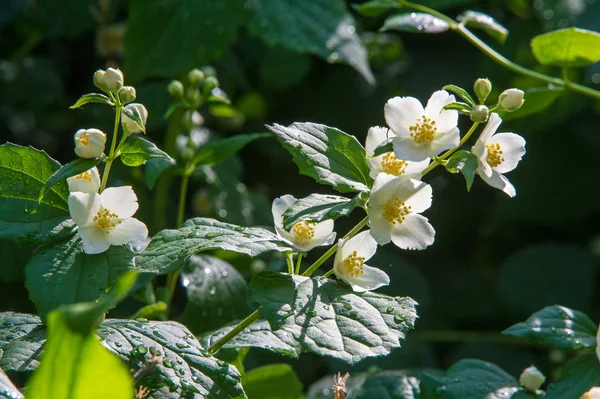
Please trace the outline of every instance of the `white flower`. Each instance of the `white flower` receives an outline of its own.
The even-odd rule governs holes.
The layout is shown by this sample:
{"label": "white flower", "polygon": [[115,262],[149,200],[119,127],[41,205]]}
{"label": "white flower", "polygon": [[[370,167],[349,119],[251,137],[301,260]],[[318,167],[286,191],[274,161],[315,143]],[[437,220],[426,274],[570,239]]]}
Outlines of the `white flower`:
{"label": "white flower", "polygon": [[430,185],[413,179],[404,180],[387,174],[379,174],[374,183],[368,205],[368,215],[371,234],[379,245],[385,245],[391,241],[401,249],[423,249],[430,245],[434,242],[435,231],[426,218],[419,214],[431,206],[432,198],[432,189]]}
{"label": "white flower", "polygon": [[410,161],[422,161],[429,157],[433,157],[445,150],[456,147],[460,140],[458,126],[458,112],[454,110],[443,110],[443,107],[456,101],[454,96],[443,90],[433,93],[424,110],[421,103],[414,97],[396,97],[389,100],[386,104],[384,109],[386,122],[396,136],[393,141],[394,151],[397,158]]}
{"label": "white flower", "polygon": [[122,72],[118,69],[108,68],[105,72],[102,77],[104,85],[109,91],[116,92],[122,87],[124,82],[124,78]]}
{"label": "white flower", "polygon": [[592,388],[581,396],[580,399],[600,399],[600,387],[592,387]]}
{"label": "white flower", "polygon": [[299,250],[306,251],[318,246],[331,245],[334,241],[337,233],[333,232],[334,224],[332,219],[317,223],[313,222],[301,221],[293,225],[289,232],[283,228],[283,214],[297,199],[290,195],[285,195],[274,200],[272,206],[272,213],[277,234],[281,238]]}
{"label": "white flower", "polygon": [[[133,103],[126,106],[124,108],[138,116],[142,123],[142,126],[145,127],[147,119],[148,113],[146,109],[142,104],[137,103]],[[143,131],[134,120],[127,116],[125,112],[122,112],[122,124],[124,129],[130,133],[139,133]]]}
{"label": "white flower", "polygon": [[72,192],[69,196],[69,209],[72,219],[79,227],[78,232],[83,241],[83,248],[85,253],[92,254],[102,253],[112,245],[122,245],[134,241],[140,241],[146,239],[148,235],[148,230],[144,223],[132,217],[138,208],[137,197],[130,186],[106,188],[101,194],[93,193]]}
{"label": "white flower", "polygon": [[520,384],[524,387],[529,391],[535,393],[542,385],[545,382],[546,378],[536,367],[532,365],[524,370],[521,374],[519,380]]}
{"label": "white flower", "polygon": [[503,174],[511,171],[516,168],[517,164],[525,153],[525,140],[519,135],[512,133],[495,133],[502,120],[496,113],[492,113],[486,126],[472,149],[473,154],[477,156],[479,160],[478,173],[485,182],[491,186],[501,190],[511,197],[516,196],[516,191],[514,187],[510,182]]}
{"label": "white flower", "polygon": [[336,276],[350,285],[357,292],[362,292],[375,289],[389,284],[390,280],[388,275],[380,269],[366,265],[364,262],[369,259],[375,254],[377,247],[377,243],[373,238],[368,230],[362,232],[347,240],[341,239],[338,242],[338,247],[334,262],[333,270]]}
{"label": "white flower", "polygon": [[98,170],[95,166],[87,171],[77,175],[68,178],[67,181],[70,192],[76,192],[93,193],[97,192],[100,186],[101,182]]}
{"label": "white flower", "polygon": [[74,134],[75,150],[76,155],[82,158],[97,158],[102,155],[105,147],[106,139],[106,134],[97,129],[80,129]]}
{"label": "white flower", "polygon": [[498,104],[501,109],[508,112],[514,112],[522,106],[524,102],[524,91],[514,88],[506,90],[500,94]]}
{"label": "white flower", "polygon": [[370,169],[370,176],[374,179],[381,173],[387,173],[404,179],[409,178],[420,180],[422,171],[429,165],[429,157],[420,162],[407,161],[398,159],[392,151],[378,156],[373,157],[375,149],[384,141],[395,136],[389,129],[380,127],[371,127],[368,132],[365,145],[368,165]]}

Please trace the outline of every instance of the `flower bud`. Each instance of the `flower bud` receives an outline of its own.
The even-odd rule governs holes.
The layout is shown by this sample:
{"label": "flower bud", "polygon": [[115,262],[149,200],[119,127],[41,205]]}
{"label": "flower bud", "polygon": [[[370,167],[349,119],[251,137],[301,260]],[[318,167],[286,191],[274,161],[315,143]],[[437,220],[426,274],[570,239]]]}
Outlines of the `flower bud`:
{"label": "flower bud", "polygon": [[76,132],[74,137],[75,145],[75,151],[76,155],[82,158],[97,158],[102,155],[105,147],[106,139],[106,134],[97,129],[81,129]]}
{"label": "flower bud", "polygon": [[106,89],[104,82],[105,72],[104,70],[98,70],[94,73],[93,78],[93,82],[95,86],[102,90]]}
{"label": "flower bud", "polygon": [[168,93],[172,96],[180,100],[183,96],[184,90],[183,84],[179,81],[177,80],[173,80],[169,83],[168,88]]}
{"label": "flower bud", "polygon": [[202,83],[203,82],[205,77],[204,73],[200,70],[196,68],[191,70],[188,74],[188,79],[191,86],[195,87],[199,87]]}
{"label": "flower bud", "polygon": [[105,73],[103,78],[104,84],[107,89],[112,92],[116,92],[123,86],[124,78],[122,72],[118,69],[108,68]]}
{"label": "flower bud", "polygon": [[474,107],[473,107],[470,113],[470,118],[473,122],[480,123],[484,123],[488,120],[489,112],[489,108],[484,105],[478,105]]}
{"label": "flower bud", "polygon": [[69,177],[67,180],[68,187],[70,192],[76,192],[93,193],[97,192],[100,186],[101,182],[98,170],[95,166],[89,170],[75,176]]}
{"label": "flower bud", "polygon": [[480,103],[483,104],[486,100],[490,93],[492,89],[492,85],[490,81],[486,78],[480,78],[475,81],[474,86],[474,91]]}
{"label": "flower bud", "polygon": [[520,376],[519,381],[522,386],[529,391],[535,393],[542,385],[545,382],[546,378],[536,367],[532,365],[524,370]]}
{"label": "flower bud", "polygon": [[[125,130],[130,133],[139,133],[144,131],[147,119],[148,113],[146,109],[142,104],[137,103],[133,103],[126,106],[125,107],[121,117],[122,119],[122,125]],[[137,121],[129,117],[125,111],[127,111],[135,116],[136,116]]]}
{"label": "flower bud", "polygon": [[600,387],[592,387],[592,388],[581,396],[580,399],[600,399]]}
{"label": "flower bud", "polygon": [[503,110],[507,112],[514,112],[522,106],[524,102],[524,91],[514,88],[503,91],[500,95],[498,103],[499,107]]}
{"label": "flower bud", "polygon": [[186,91],[185,97],[188,102],[193,105],[193,108],[196,108],[200,106],[202,97],[201,96],[200,90],[196,88],[189,87]]}
{"label": "flower bud", "polygon": [[127,104],[130,103],[136,99],[136,91],[134,87],[130,86],[125,86],[120,89],[118,93],[120,99],[123,104]]}
{"label": "flower bud", "polygon": [[204,81],[204,92],[206,93],[210,92],[214,88],[219,86],[219,83],[217,78],[213,76],[208,76]]}

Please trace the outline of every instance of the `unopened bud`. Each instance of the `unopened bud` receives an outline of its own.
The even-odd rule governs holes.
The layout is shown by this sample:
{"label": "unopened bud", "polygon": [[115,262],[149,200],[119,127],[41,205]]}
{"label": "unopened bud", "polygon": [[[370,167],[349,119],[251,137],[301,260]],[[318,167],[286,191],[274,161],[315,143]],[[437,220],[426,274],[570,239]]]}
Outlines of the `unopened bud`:
{"label": "unopened bud", "polygon": [[191,86],[195,87],[199,87],[202,83],[205,77],[204,73],[200,70],[195,68],[191,70],[188,74],[188,79]]}
{"label": "unopened bud", "polygon": [[473,122],[480,123],[484,123],[488,120],[489,112],[489,108],[484,105],[478,105],[474,107],[473,107],[470,113],[470,118]]}
{"label": "unopened bud", "polygon": [[207,76],[204,82],[204,89],[205,93],[211,92],[210,91],[215,88],[219,86],[219,82],[217,78],[213,76]]}
{"label": "unopened bud", "polygon": [[93,193],[97,192],[100,186],[101,182],[98,170],[95,166],[87,171],[77,175],[68,178],[67,181],[69,192],[76,192]]}
{"label": "unopened bud", "polygon": [[124,86],[118,92],[120,100],[121,100],[122,104],[126,104],[130,103],[136,99],[136,91],[134,87],[130,86]]}
{"label": "unopened bud", "polygon": [[94,85],[102,90],[106,89],[104,82],[105,71],[103,70],[98,70],[94,73],[93,77],[93,81]]}
{"label": "unopened bud", "polygon": [[503,110],[507,112],[514,112],[522,106],[524,102],[524,91],[514,88],[503,91],[500,95],[498,103],[499,107]]}
{"label": "unopened bud", "polygon": [[600,399],[600,387],[592,387],[592,388],[581,396],[580,399]]}
{"label": "unopened bud", "polygon": [[[133,103],[126,106],[125,107],[122,113],[122,123],[123,127],[127,132],[132,133],[137,133],[144,132],[147,119],[148,113],[146,109],[142,104],[137,103]],[[132,114],[131,118],[128,114]]]}
{"label": "unopened bud", "polygon": [[183,84],[179,81],[177,80],[173,80],[169,83],[168,88],[168,93],[172,96],[180,100],[183,96],[184,90]]}
{"label": "unopened bud", "polygon": [[105,73],[103,79],[105,87],[112,92],[116,92],[123,86],[124,78],[122,72],[118,69],[108,68]]}
{"label": "unopened bud", "polygon": [[530,366],[524,370],[520,376],[519,381],[522,386],[529,391],[535,393],[542,385],[545,382],[546,378],[535,366]]}
{"label": "unopened bud", "polygon": [[75,151],[76,155],[82,158],[98,158],[103,154],[106,142],[106,134],[97,129],[81,129],[76,132],[74,137],[75,145]]}
{"label": "unopened bud", "polygon": [[483,104],[486,100],[490,93],[492,89],[492,85],[490,81],[486,78],[480,78],[475,81],[474,86],[474,91],[480,103]]}
{"label": "unopened bud", "polygon": [[201,95],[200,90],[196,88],[189,87],[186,91],[186,95],[185,96],[187,101],[191,104],[192,104],[193,108],[198,108],[196,107],[200,106],[201,100]]}

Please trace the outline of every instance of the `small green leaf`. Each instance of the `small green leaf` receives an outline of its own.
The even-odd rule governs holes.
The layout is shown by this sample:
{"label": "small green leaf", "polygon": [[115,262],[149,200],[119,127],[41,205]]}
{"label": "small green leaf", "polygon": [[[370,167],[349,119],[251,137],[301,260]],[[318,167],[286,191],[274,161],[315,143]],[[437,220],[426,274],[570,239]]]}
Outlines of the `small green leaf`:
{"label": "small green leaf", "polygon": [[457,95],[464,100],[472,107],[476,105],[476,103],[475,102],[467,91],[455,85],[447,85],[443,87],[443,90],[449,91]]}
{"label": "small green leaf", "polygon": [[585,313],[557,305],[544,308],[540,311],[533,314],[524,322],[514,325],[502,332],[504,334],[524,338],[536,342],[544,343],[562,349],[578,350],[584,348],[594,348],[596,345],[596,336],[598,327]]}
{"label": "small green leaf", "polygon": [[211,166],[217,164],[230,157],[236,153],[249,143],[257,139],[269,137],[271,135],[267,133],[254,133],[256,134],[239,135],[210,142],[200,148],[193,161],[196,166]]}
{"label": "small green leaf", "polygon": [[512,120],[517,119],[537,113],[541,112],[551,106],[554,102],[564,91],[564,87],[548,86],[549,87],[533,88],[525,90],[525,100],[522,106],[514,112],[501,112],[501,116],[503,120]]}
{"label": "small green leaf", "polygon": [[564,67],[580,67],[600,61],[600,33],[592,31],[571,27],[550,32],[534,37],[531,42],[532,51],[538,62],[544,65],[552,65]]}
{"label": "small green leaf", "polygon": [[162,158],[152,159],[146,162],[145,167],[145,180],[146,184],[149,189],[153,189],[154,186],[159,177],[166,171],[170,169],[173,169],[176,164],[173,160],[169,160]]}
{"label": "small green leaf", "polygon": [[479,12],[469,10],[466,11],[457,18],[458,21],[467,27],[481,29],[483,30],[500,43],[504,43],[508,35],[508,30],[503,26],[494,20],[494,18],[486,14]]}
{"label": "small green leaf", "polygon": [[375,17],[380,15],[391,9],[400,7],[399,6],[398,2],[391,0],[373,0],[360,4],[354,4],[353,7],[357,12],[363,16],[368,17]]}
{"label": "small green leaf", "polygon": [[119,151],[121,160],[126,166],[134,167],[142,165],[150,160],[157,159],[164,160],[172,165],[176,162],[166,153],[161,150],[153,143],[141,137],[133,137],[126,140],[120,148]]}
{"label": "small green leaf", "polygon": [[458,151],[451,156],[445,166],[448,171],[452,173],[462,173],[465,179],[468,191],[470,191],[471,186],[472,186],[477,169],[478,165],[478,159],[473,153],[466,151],[462,150]]}
{"label": "small green leaf", "polygon": [[115,106],[114,105],[111,100],[105,95],[97,93],[91,93],[81,96],[76,103],[69,107],[71,109],[75,109],[87,104],[92,103],[102,103],[107,104],[111,106]]}
{"label": "small green leaf", "polygon": [[357,205],[366,203],[366,193],[360,193],[351,199],[345,197],[330,195],[312,194],[309,196],[298,200],[291,205],[283,214],[283,227],[288,230],[295,224],[300,221],[320,222],[329,219],[334,220],[340,217],[348,216]]}
{"label": "small green leaf", "polygon": [[285,149],[291,153],[295,163],[300,167],[300,173],[314,178],[318,183],[330,185],[339,192],[368,191],[372,183],[366,161],[366,154],[364,148],[355,137],[336,129],[323,125],[311,123],[295,123],[287,127],[279,125],[267,126],[276,136]]}
{"label": "small green leaf", "polygon": [[291,366],[287,364],[272,364],[255,368],[244,375],[243,382],[244,389],[249,399],[305,399],[302,392],[303,388],[302,384]]}
{"label": "small green leaf", "polygon": [[600,364],[595,353],[586,353],[576,357],[567,362],[563,368],[557,381],[549,385],[544,399],[580,399],[584,393],[595,386],[600,386]]}
{"label": "small green leaf", "polygon": [[426,13],[412,12],[414,13],[402,14],[397,14],[386,19],[383,26],[380,30],[383,31],[388,31],[392,30],[435,34],[444,32],[449,29],[448,23],[443,20]]}
{"label": "small green leaf", "polygon": [[22,393],[16,388],[1,368],[0,371],[0,399],[23,399],[24,397]]}
{"label": "small green leaf", "polygon": [[80,174],[98,165],[104,159],[100,158],[79,158],[63,166],[49,177],[42,189],[39,195],[38,202],[41,202],[48,190],[58,183],[65,180],[70,177]]}
{"label": "small green leaf", "polygon": [[469,104],[461,102],[456,102],[448,104],[442,108],[445,110],[456,110],[464,114],[470,114],[472,108]]}
{"label": "small green leaf", "polygon": [[42,325],[41,319],[37,316],[29,314],[10,312],[0,313],[0,368],[6,371],[25,372],[35,370],[38,366],[43,344],[45,340],[45,330]]}
{"label": "small green leaf", "polygon": [[267,252],[276,251],[281,252],[294,251],[287,244],[283,242],[273,233],[261,228],[248,228],[220,222],[216,220],[207,218],[196,218],[186,221],[179,230],[163,230],[154,235],[146,250],[136,257],[136,265],[138,270],[156,275],[164,274],[182,267],[193,254],[208,250],[219,249],[240,253],[254,257]]}
{"label": "small green leaf", "polygon": [[392,138],[388,138],[377,146],[372,156],[374,157],[377,156],[390,152],[394,152],[393,144],[393,140]]}

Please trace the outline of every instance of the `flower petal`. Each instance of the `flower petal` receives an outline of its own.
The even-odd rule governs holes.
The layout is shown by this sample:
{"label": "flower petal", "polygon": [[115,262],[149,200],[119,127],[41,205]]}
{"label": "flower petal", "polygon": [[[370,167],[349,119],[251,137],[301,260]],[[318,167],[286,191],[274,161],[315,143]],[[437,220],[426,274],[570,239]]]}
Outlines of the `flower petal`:
{"label": "flower petal", "polygon": [[376,242],[380,245],[385,245],[391,241],[391,231],[392,225],[386,220],[381,211],[381,209],[369,209],[369,224],[370,228],[369,232]]}
{"label": "flower petal", "polygon": [[107,234],[107,240],[112,245],[122,245],[134,241],[140,241],[146,239],[148,236],[148,230],[145,224],[134,218],[121,220],[121,223],[117,224],[114,229]]}
{"label": "flower petal", "polygon": [[430,153],[432,157],[441,153],[441,152],[458,146],[460,139],[459,129],[455,126],[453,129],[435,134],[434,140],[432,142],[430,146]]}
{"label": "flower petal", "polygon": [[417,143],[411,136],[395,136],[392,141],[395,155],[398,159],[410,161],[419,162],[438,154],[433,152],[429,143]]}
{"label": "flower petal", "polygon": [[381,127],[371,127],[368,132],[365,144],[366,155],[369,157],[373,155],[375,149],[383,142],[394,135],[389,129]]}
{"label": "flower petal", "polygon": [[430,162],[430,158],[426,158],[425,160],[418,162],[407,161],[407,165],[405,169],[404,173],[401,177],[405,179],[411,179],[420,180],[422,177],[422,173],[424,169],[428,167]]}
{"label": "flower petal", "polygon": [[108,242],[106,234],[100,229],[94,226],[88,227],[79,227],[78,233],[82,239],[83,243],[83,249],[85,253],[90,254],[98,254],[106,251],[110,247],[110,243]]}
{"label": "flower petal", "polygon": [[392,196],[397,185],[401,183],[402,179],[396,177],[392,175],[382,173],[377,176],[374,182],[371,192],[368,204],[369,208],[378,208],[384,206],[388,199]]}
{"label": "flower petal", "polygon": [[375,253],[377,249],[377,243],[368,229],[359,233],[345,242],[343,246],[339,245],[338,251],[340,251],[342,255],[342,259],[344,259],[355,251],[357,252],[357,256],[362,257],[366,260],[370,259]]}
{"label": "flower petal", "polygon": [[398,187],[398,195],[406,204],[412,208],[411,211],[415,213],[421,213],[430,207],[432,202],[432,187],[428,184],[414,179],[410,179]]}
{"label": "flower petal", "polygon": [[347,274],[343,275],[335,275],[350,285],[355,292],[363,292],[377,289],[383,286],[389,285],[390,279],[386,273],[380,269],[363,264],[363,274],[356,277]]}
{"label": "flower petal", "polygon": [[388,125],[396,135],[410,136],[410,132],[409,127],[415,123],[417,118],[419,118],[425,113],[421,103],[416,98],[410,97],[395,97],[387,101],[384,108],[385,118]]}
{"label": "flower petal", "polygon": [[458,112],[455,110],[443,110],[443,107],[456,101],[454,96],[443,90],[441,90],[433,93],[428,102],[425,108],[425,114],[430,118],[436,121],[437,130],[441,132],[447,132],[457,127],[458,121]]}
{"label": "flower petal", "polygon": [[505,173],[514,170],[526,151],[525,148],[525,141],[523,137],[513,133],[499,133],[493,136],[493,141],[499,144],[502,152],[502,157],[504,160],[501,164],[493,168],[496,172]]}
{"label": "flower petal", "polygon": [[95,193],[72,192],[69,196],[68,200],[71,219],[81,228],[90,225],[94,216],[101,210],[101,204],[100,195],[94,192]]}
{"label": "flower petal", "polygon": [[274,220],[274,224],[276,228],[278,227],[282,230],[283,220],[282,215],[293,203],[297,201],[297,199],[291,195],[288,194],[275,199],[272,204],[272,215]]}
{"label": "flower petal", "polygon": [[97,192],[99,188],[101,183],[98,168],[94,167],[78,175],[67,178],[68,187],[70,192],[77,192],[92,193]]}
{"label": "flower petal", "polygon": [[120,218],[124,219],[129,218],[135,214],[139,206],[137,201],[137,197],[131,186],[123,186],[119,187],[113,187],[105,189],[100,195],[103,208],[107,209],[112,213],[116,214]]}
{"label": "flower petal", "polygon": [[314,235],[311,241],[315,243],[312,247],[323,245],[330,245],[335,238],[335,233],[333,233],[334,225],[334,221],[330,219],[325,221],[317,223],[314,227]]}
{"label": "flower petal", "polygon": [[500,117],[497,113],[492,113],[489,118],[489,119],[478,140],[481,140],[482,142],[487,144],[488,140],[492,137],[497,130],[503,120]]}
{"label": "flower petal", "polygon": [[480,175],[482,179],[489,185],[493,187],[501,190],[507,194],[511,198],[516,195],[516,191],[514,187],[506,177],[496,171],[492,171],[491,176]]}
{"label": "flower petal", "polygon": [[415,214],[409,214],[403,222],[393,225],[391,232],[391,239],[394,244],[400,248],[405,249],[412,249],[421,250],[434,243],[435,231],[427,219],[421,215]]}

